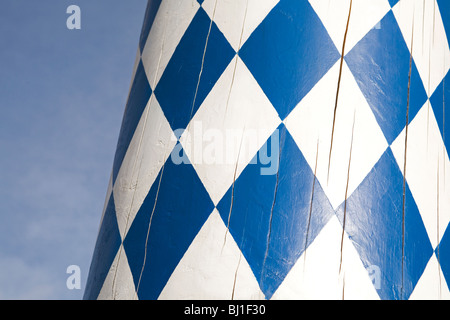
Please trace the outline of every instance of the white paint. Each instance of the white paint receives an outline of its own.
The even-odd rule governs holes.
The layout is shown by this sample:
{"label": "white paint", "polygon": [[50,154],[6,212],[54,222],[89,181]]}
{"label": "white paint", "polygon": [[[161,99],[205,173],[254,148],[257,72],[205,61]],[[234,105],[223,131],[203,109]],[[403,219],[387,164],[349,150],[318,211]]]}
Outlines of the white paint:
{"label": "white paint", "polygon": [[334,215],[318,236],[298,260],[272,298],[274,300],[313,300],[317,299],[322,300],[339,300],[343,299],[352,300],[379,300],[379,297],[371,280],[367,271],[363,265],[356,250],[346,234],[344,236],[344,240],[342,258],[342,268],[340,271],[342,227],[337,218]]}
{"label": "white paint", "polygon": [[[284,122],[314,172],[317,153],[317,143],[319,143],[318,163],[316,175],[324,191],[335,209],[344,202],[347,183],[353,122],[355,120],[351,167],[349,179],[348,192],[348,198],[364,179],[380,158],[388,146],[387,142],[370,108],[345,62],[343,66],[340,91],[336,115],[335,127],[331,157],[331,164],[329,159],[337,85],[339,74],[340,61],[338,61],[307,95],[292,112]],[[330,172],[328,180],[328,169],[330,163]]]}
{"label": "white paint", "polygon": [[137,213],[161,169],[169,156],[177,141],[163,113],[155,96],[152,95],[144,111],[131,141],[119,172],[113,189],[117,219],[121,236],[124,239]]}
{"label": "white paint", "polygon": [[[388,13],[391,8],[387,0],[353,0],[350,20],[346,42],[345,53],[346,55],[372,28],[376,27],[377,23]],[[308,0],[320,18],[339,52],[342,53],[343,42],[349,14],[350,0]]]}
{"label": "white paint", "polygon": [[174,271],[158,299],[163,300],[169,299],[186,300],[232,300],[244,300],[257,299],[263,295],[259,288],[258,283],[245,259],[231,235],[227,230],[217,210],[215,209],[198,234]]}

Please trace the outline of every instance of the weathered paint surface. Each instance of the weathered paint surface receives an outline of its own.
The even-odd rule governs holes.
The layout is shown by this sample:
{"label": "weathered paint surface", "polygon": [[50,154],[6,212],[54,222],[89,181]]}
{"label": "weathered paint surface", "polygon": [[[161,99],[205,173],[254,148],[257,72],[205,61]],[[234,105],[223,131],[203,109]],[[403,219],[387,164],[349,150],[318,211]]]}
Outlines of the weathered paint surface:
{"label": "weathered paint surface", "polygon": [[126,106],[102,219],[85,294],[86,299],[449,299],[450,271],[450,129],[450,74],[450,2],[443,0],[149,0],[139,44],[128,101]]}

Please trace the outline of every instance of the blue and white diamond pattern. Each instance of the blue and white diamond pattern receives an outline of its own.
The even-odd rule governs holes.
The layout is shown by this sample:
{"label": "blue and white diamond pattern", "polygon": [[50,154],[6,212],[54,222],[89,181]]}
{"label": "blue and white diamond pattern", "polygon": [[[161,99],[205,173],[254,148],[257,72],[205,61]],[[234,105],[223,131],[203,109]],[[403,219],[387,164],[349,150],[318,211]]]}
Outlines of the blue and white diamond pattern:
{"label": "blue and white diamond pattern", "polygon": [[[147,9],[97,242],[85,295],[87,299],[438,299],[450,299],[450,182],[449,137],[450,113],[445,106],[446,96],[450,98],[450,4],[443,0],[150,0]],[[223,133],[230,128],[241,133],[239,148],[228,152],[232,162],[223,164],[197,162],[197,152],[203,148],[190,139],[199,128]],[[279,160],[275,175],[261,175],[260,165],[253,164],[258,151],[269,143],[273,132],[279,133]],[[178,166],[170,157],[175,148],[189,159]],[[252,130],[260,130],[256,145],[246,133]],[[376,282],[369,270],[378,272]]]}

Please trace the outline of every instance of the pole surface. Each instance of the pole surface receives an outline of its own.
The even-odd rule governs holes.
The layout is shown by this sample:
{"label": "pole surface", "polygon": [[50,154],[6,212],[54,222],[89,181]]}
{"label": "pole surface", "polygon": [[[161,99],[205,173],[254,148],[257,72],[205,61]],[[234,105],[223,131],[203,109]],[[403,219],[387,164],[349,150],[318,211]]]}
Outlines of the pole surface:
{"label": "pole surface", "polygon": [[85,292],[84,299],[450,299],[450,163],[449,159],[450,103],[450,2],[441,0],[149,0],[146,12],[102,219]]}

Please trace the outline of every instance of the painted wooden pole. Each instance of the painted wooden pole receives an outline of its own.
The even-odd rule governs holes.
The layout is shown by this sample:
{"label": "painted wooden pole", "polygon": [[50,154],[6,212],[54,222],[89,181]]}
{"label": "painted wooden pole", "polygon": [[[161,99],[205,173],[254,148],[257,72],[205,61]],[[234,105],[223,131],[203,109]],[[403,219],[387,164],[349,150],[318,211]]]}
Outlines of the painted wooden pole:
{"label": "painted wooden pole", "polygon": [[450,164],[449,160],[450,92],[450,3],[443,0],[148,0],[129,96],[124,115],[103,215],[85,293],[85,299],[443,299],[450,297]]}

